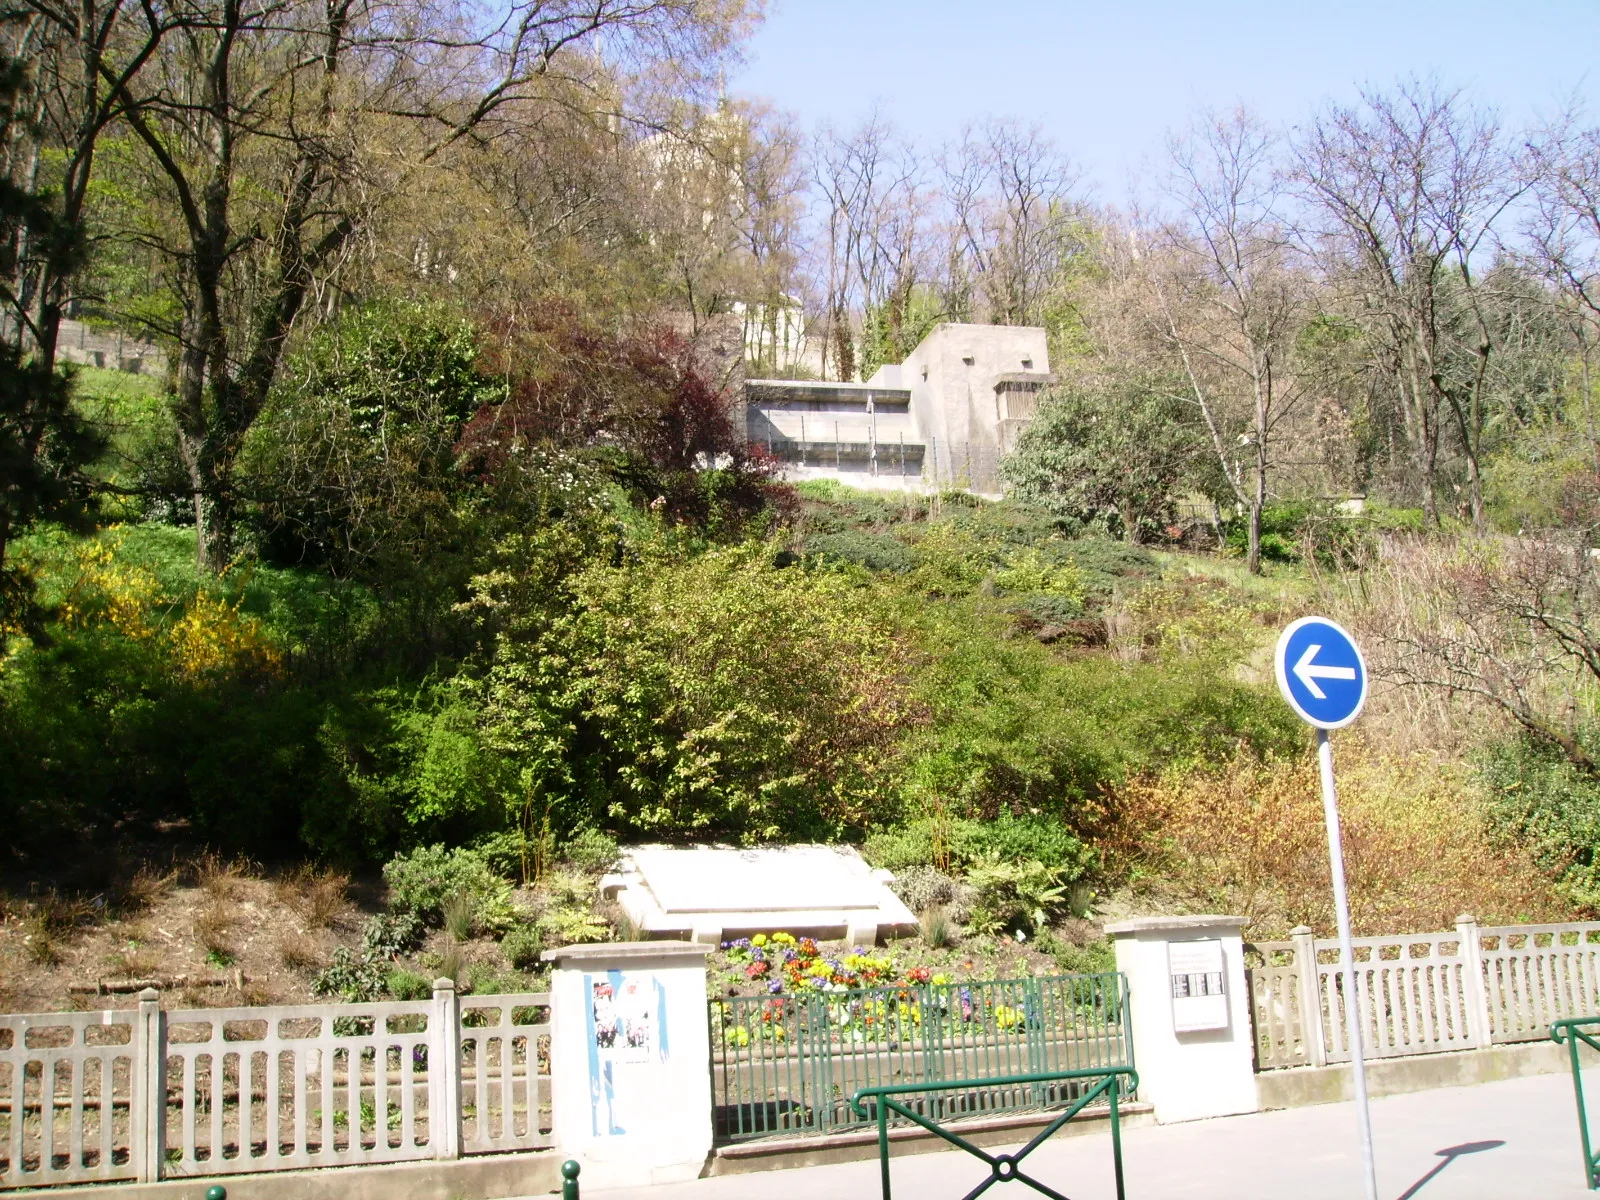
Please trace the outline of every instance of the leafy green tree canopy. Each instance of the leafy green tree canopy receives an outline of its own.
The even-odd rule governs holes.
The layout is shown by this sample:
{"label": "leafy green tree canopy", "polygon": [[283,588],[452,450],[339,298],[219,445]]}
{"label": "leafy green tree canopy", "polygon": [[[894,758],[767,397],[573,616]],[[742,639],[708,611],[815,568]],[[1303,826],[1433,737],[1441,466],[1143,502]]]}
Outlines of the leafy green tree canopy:
{"label": "leafy green tree canopy", "polygon": [[1189,428],[1192,418],[1163,379],[1130,373],[1111,373],[1074,379],[1050,390],[1042,399],[1037,415],[1021,436],[1015,451],[1002,462],[1001,471],[1018,499],[1136,542],[1146,540],[1174,519],[1175,501],[1198,444]]}

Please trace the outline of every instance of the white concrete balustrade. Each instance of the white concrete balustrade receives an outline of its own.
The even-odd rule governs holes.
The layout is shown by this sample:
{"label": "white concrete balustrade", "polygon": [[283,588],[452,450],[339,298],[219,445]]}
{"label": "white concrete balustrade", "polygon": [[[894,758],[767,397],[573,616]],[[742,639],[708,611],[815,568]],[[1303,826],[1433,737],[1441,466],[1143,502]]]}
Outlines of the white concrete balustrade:
{"label": "white concrete balustrade", "polygon": [[459,997],[450,981],[442,978],[429,1001],[163,1011],[153,989],[141,994],[137,1010],[0,1016],[0,1186],[21,1187],[96,1181],[157,1179],[456,1158],[462,1155],[548,1147],[552,1142],[549,1076],[550,997],[544,993]]}
{"label": "white concrete balustrade", "polygon": [[[1491,1045],[1544,1039],[1552,1020],[1600,1012],[1600,922],[1484,927],[1465,913],[1450,932],[1354,938],[1356,986],[1364,1022],[1364,1048],[1369,1059],[1486,1048]],[[1350,1060],[1352,1006],[1343,992],[1337,940],[1315,938],[1310,928],[1294,929],[1290,941],[1253,943],[1262,961],[1249,972],[1259,1068],[1321,1066]]]}

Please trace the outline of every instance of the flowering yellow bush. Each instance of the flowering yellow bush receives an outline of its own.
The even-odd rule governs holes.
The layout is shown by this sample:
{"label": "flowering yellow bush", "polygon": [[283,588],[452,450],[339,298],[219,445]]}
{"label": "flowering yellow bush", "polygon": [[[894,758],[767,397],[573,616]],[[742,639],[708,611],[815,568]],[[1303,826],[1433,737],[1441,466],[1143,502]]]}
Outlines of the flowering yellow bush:
{"label": "flowering yellow bush", "polygon": [[282,654],[266,637],[259,622],[240,613],[238,600],[232,604],[201,591],[168,632],[168,639],[178,671],[191,678],[222,671],[259,674],[278,674],[283,664]]}
{"label": "flowering yellow bush", "polygon": [[70,627],[86,628],[98,622],[107,624],[124,636],[138,640],[154,637],[158,621],[152,619],[162,599],[160,582],[151,570],[122,560],[117,554],[124,540],[119,534],[81,542],[75,548],[76,576],[65,597],[57,608],[57,617]]}
{"label": "flowering yellow bush", "polygon": [[102,623],[131,640],[160,643],[170,654],[176,672],[191,679],[218,672],[277,674],[283,666],[283,656],[270,640],[259,621],[241,612],[242,597],[231,602],[206,590],[197,590],[186,604],[169,596],[155,572],[120,555],[124,536],[117,534],[85,541],[75,547],[75,577],[57,608],[57,618],[71,627],[86,628]]}

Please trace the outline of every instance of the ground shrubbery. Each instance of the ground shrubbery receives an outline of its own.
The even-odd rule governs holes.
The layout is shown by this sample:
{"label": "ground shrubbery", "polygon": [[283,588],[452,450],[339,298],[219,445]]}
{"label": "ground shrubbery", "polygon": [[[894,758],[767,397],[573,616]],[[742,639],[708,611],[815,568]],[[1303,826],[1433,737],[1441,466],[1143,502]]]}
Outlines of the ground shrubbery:
{"label": "ground shrubbery", "polygon": [[[507,936],[499,956],[524,970],[543,946],[613,936],[593,902],[593,877],[615,863],[618,839],[851,840],[865,837],[869,859],[897,871],[906,901],[951,937],[1043,936],[1125,882],[1160,875],[1185,896],[1248,911],[1263,929],[1319,918],[1316,804],[1302,804],[1304,733],[1258,675],[1259,654],[1296,593],[1117,542],[1066,537],[1060,519],[1016,504],[876,497],[807,485],[798,556],[780,539],[724,538],[636,504],[592,462],[531,450],[517,487],[545,518],[482,535],[469,570],[402,586],[331,579],[325,571],[246,564],[216,581],[196,576],[191,533],[153,524],[118,527],[88,541],[43,532],[25,545],[53,620],[54,644],[18,644],[0,671],[0,816],[35,835],[12,850],[161,824],[266,861],[306,855],[368,869],[387,861],[396,914],[464,939]],[[1494,799],[1482,816],[1446,829],[1441,814],[1472,787],[1463,776],[1428,785],[1398,758],[1353,784],[1351,851],[1368,928],[1436,922],[1453,907],[1506,918],[1594,902],[1587,783],[1524,751],[1484,765]],[[330,969],[334,992],[364,989],[415,953],[405,930],[389,930]],[[538,911],[514,908],[507,883],[538,880]],[[1562,899],[1542,888],[1539,868],[1567,877]],[[1467,893],[1475,871],[1495,884],[1479,902]]]}
{"label": "ground shrubbery", "polygon": [[1494,742],[1481,756],[1479,767],[1489,823],[1504,845],[1526,845],[1542,868],[1559,880],[1559,890],[1572,903],[1590,911],[1600,911],[1600,780],[1581,772],[1564,754],[1521,737]]}
{"label": "ground shrubbery", "polygon": [[[1117,823],[1107,842],[1113,863],[1159,894],[1189,897],[1220,911],[1244,914],[1255,937],[1281,936],[1302,923],[1328,937],[1334,927],[1324,828],[1315,760],[1308,756],[1262,762],[1243,754],[1222,765],[1197,764],[1135,779],[1117,791]],[[1345,739],[1339,748],[1339,794],[1352,919],[1358,935],[1451,928],[1458,913],[1471,912],[1487,925],[1561,919],[1570,911],[1528,850],[1495,842],[1489,812],[1472,802],[1469,781],[1425,755],[1404,758],[1365,751],[1357,741]]]}

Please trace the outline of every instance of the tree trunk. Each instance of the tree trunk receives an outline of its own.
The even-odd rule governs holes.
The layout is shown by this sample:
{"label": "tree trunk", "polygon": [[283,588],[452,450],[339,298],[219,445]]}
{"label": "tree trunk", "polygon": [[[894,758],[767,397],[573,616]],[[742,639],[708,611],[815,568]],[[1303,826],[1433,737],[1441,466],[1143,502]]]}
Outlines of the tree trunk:
{"label": "tree trunk", "polygon": [[1247,569],[1251,574],[1258,575],[1262,574],[1261,551],[1261,530],[1266,491],[1265,483],[1266,477],[1265,448],[1258,441],[1254,491],[1250,501],[1247,560]]}

